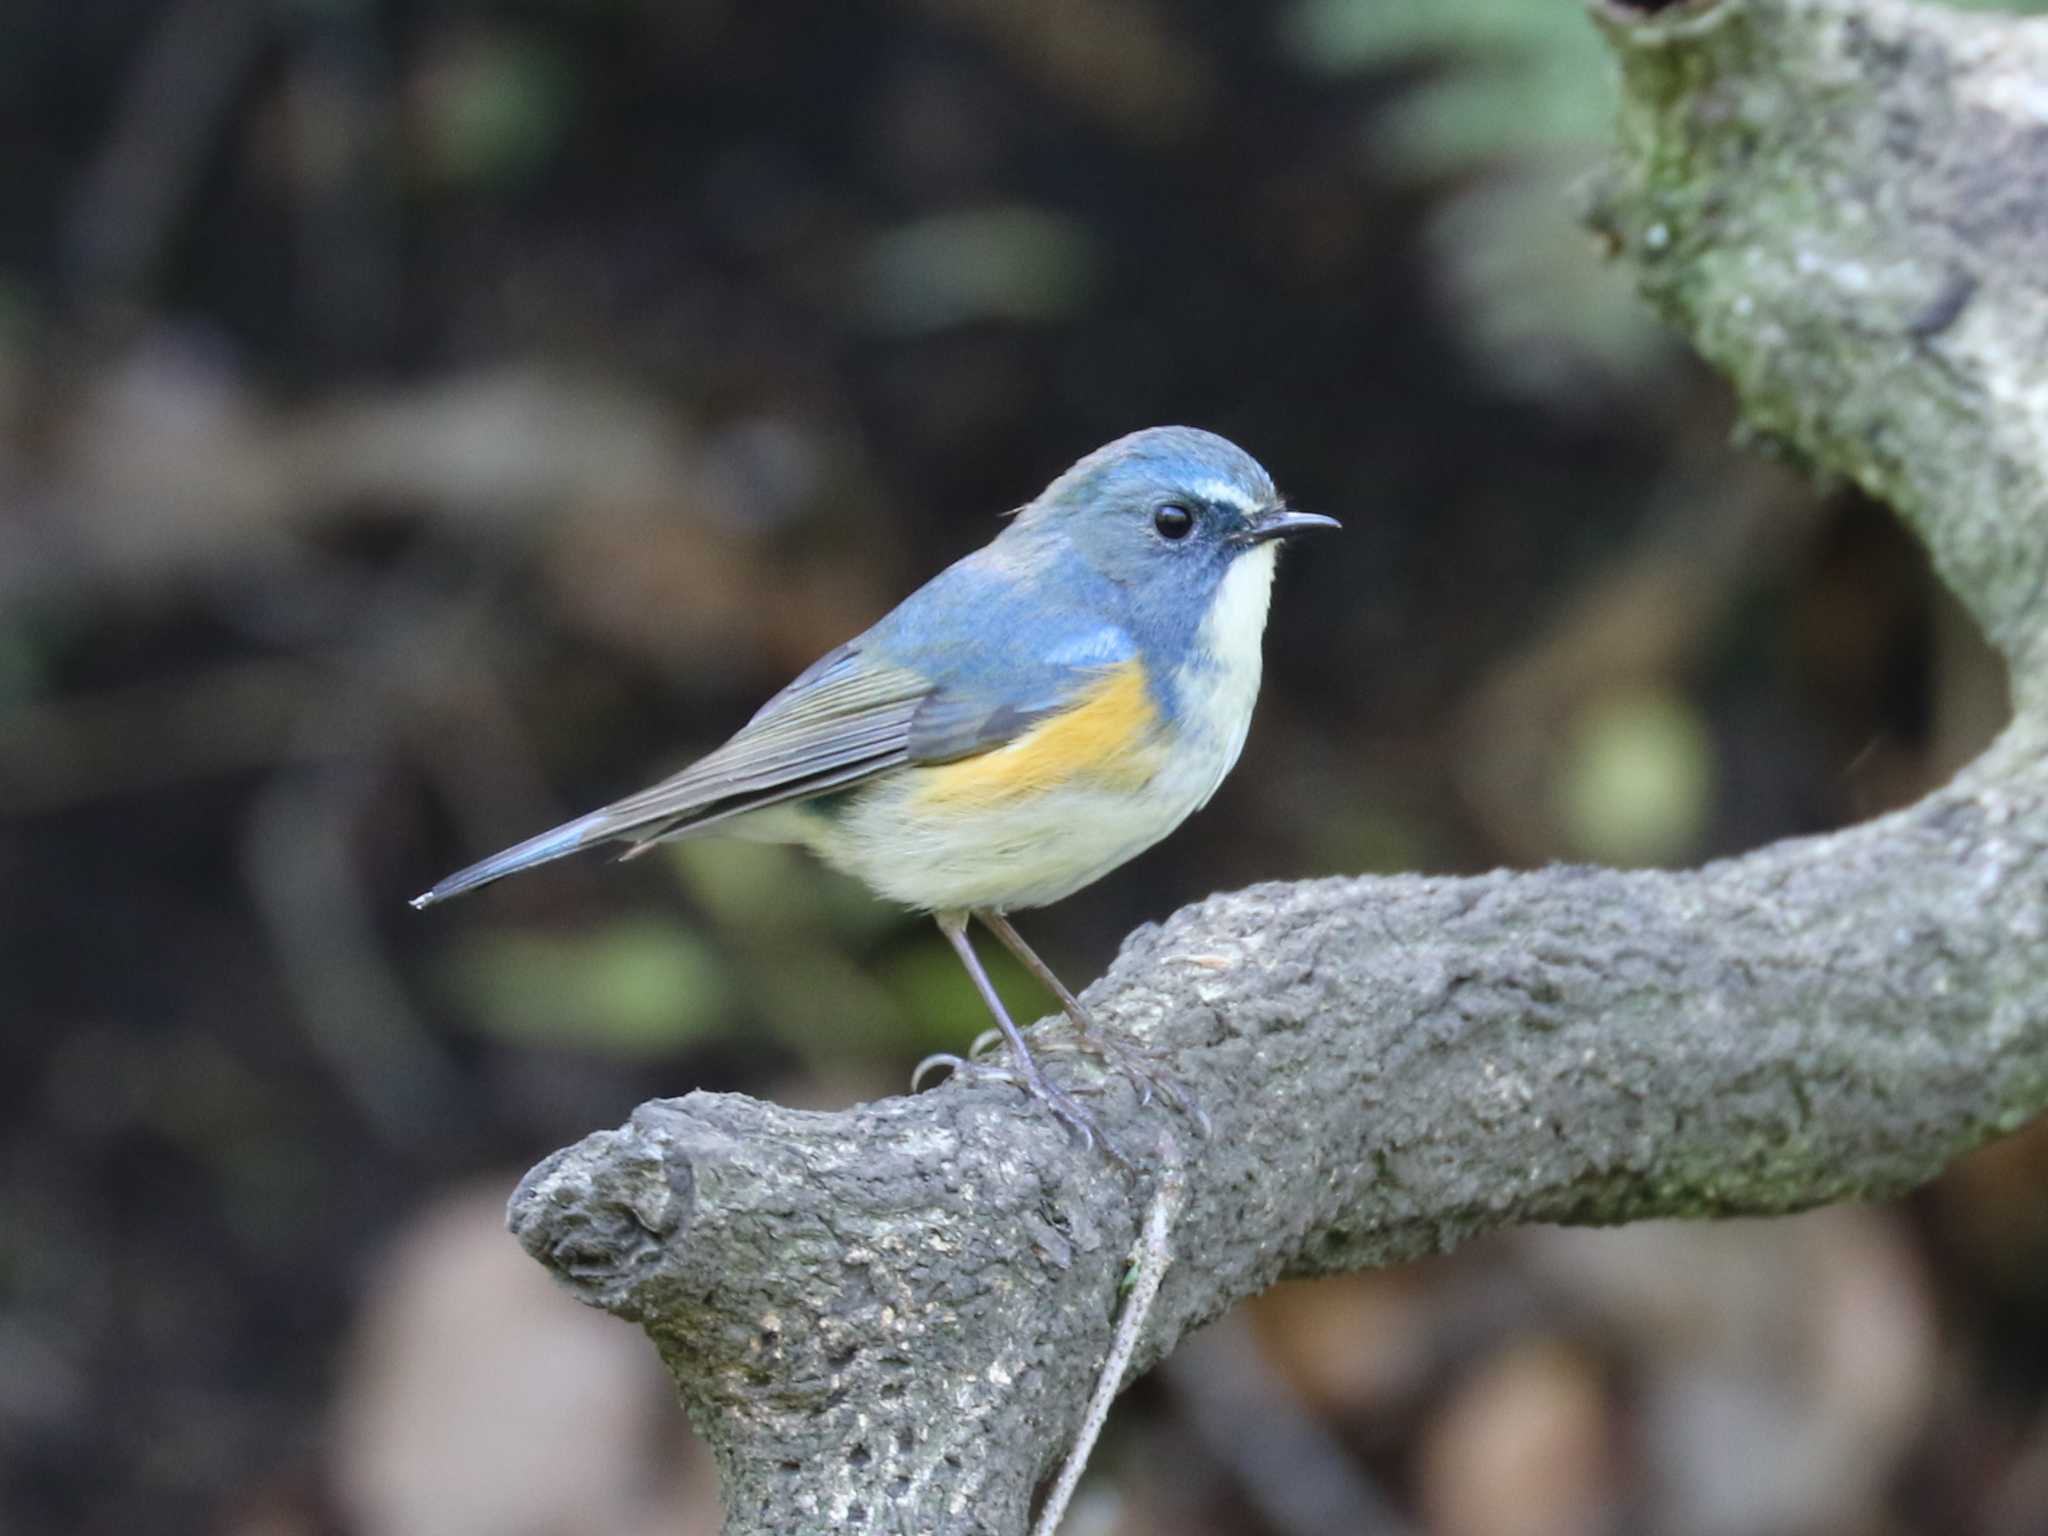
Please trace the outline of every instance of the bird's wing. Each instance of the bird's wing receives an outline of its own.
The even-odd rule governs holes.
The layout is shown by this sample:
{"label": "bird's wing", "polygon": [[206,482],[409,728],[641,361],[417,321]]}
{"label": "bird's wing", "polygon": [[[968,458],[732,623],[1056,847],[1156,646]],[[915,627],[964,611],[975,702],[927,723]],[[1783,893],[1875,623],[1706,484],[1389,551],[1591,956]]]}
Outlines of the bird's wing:
{"label": "bird's wing", "polygon": [[1078,615],[1069,623],[972,555],[936,578],[875,628],[823,657],[775,696],[730,741],[668,779],[461,870],[413,901],[420,907],[597,844],[625,841],[629,856],[662,839],[715,826],[745,813],[842,789],[904,764],[945,763],[993,750],[1074,701],[1101,679],[1103,668],[1129,658],[1132,643],[1121,631]]}
{"label": "bird's wing", "polygon": [[597,844],[624,840],[640,846],[749,811],[843,787],[907,761],[906,746],[918,707],[934,691],[931,681],[916,671],[870,659],[855,641],[828,654],[768,702],[740,732],[710,754],[663,781],[496,854],[445,879],[413,902],[423,906]]}
{"label": "bird's wing", "polygon": [[915,712],[905,744],[907,761],[921,765],[943,764],[974,756],[1007,744],[1035,724],[1058,711],[1077,689],[1068,683],[1030,700],[994,698],[982,691],[952,687],[938,689],[924,699]]}

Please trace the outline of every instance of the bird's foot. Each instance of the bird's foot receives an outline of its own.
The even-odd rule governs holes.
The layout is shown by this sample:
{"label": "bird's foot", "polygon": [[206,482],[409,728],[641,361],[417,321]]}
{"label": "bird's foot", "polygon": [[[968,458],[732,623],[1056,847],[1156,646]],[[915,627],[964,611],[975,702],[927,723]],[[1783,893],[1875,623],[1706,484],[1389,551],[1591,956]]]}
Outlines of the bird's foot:
{"label": "bird's foot", "polygon": [[1171,1073],[1159,1053],[1145,1046],[1114,1038],[1102,1032],[1086,1014],[1068,1016],[1077,1033],[1073,1048],[1088,1053],[1126,1077],[1142,1106],[1151,1104],[1155,1098],[1163,1100],[1188,1117],[1203,1138],[1210,1136],[1213,1122],[1194,1097]]}
{"label": "bird's foot", "polygon": [[977,1058],[971,1050],[968,1056],[942,1052],[930,1054],[918,1062],[913,1070],[910,1081],[910,1090],[914,1093],[921,1089],[926,1078],[937,1069],[944,1068],[953,1076],[971,1076],[1009,1083],[1021,1082],[1019,1076],[1007,1069]]}
{"label": "bird's foot", "polygon": [[[1192,1093],[1171,1073],[1159,1052],[1147,1047],[1118,1039],[1101,1031],[1084,1012],[1066,1014],[1075,1031],[1069,1038],[1056,1036],[1036,1042],[1035,1049],[1042,1054],[1072,1052],[1091,1055],[1122,1075],[1131,1085],[1141,1106],[1148,1106],[1156,1099],[1163,1100],[1187,1116],[1205,1140],[1213,1131],[1213,1122]],[[978,1062],[1002,1042],[1000,1030],[985,1030],[969,1048],[968,1057]],[[926,1060],[952,1063],[956,1058],[948,1056]],[[1093,1087],[1075,1090],[1083,1094],[1098,1091]]]}
{"label": "bird's foot", "polygon": [[915,1093],[929,1073],[940,1067],[948,1068],[952,1075],[999,1082],[1022,1088],[1028,1095],[1040,1102],[1085,1149],[1099,1145],[1108,1156],[1128,1169],[1136,1166],[1118,1143],[1078,1099],[1046,1078],[1028,1054],[1013,1065],[998,1065],[988,1059],[993,1044],[1002,1042],[1000,1031],[990,1031],[977,1038],[965,1057],[949,1053],[933,1053],[918,1063],[912,1074],[911,1087]]}
{"label": "bird's foot", "polygon": [[935,1069],[942,1067],[954,1074],[977,1073],[997,1081],[1014,1083],[1019,1081],[1017,1075],[1004,1068],[992,1064],[990,1059],[1003,1040],[1001,1030],[991,1028],[982,1032],[971,1044],[964,1056],[948,1052],[933,1053],[920,1060],[914,1068],[910,1082],[911,1093],[919,1091],[925,1078]]}
{"label": "bird's foot", "polygon": [[1119,1144],[1099,1123],[1093,1113],[1071,1094],[1053,1084],[1039,1072],[1034,1064],[1029,1064],[1028,1071],[1016,1077],[1027,1093],[1038,1100],[1086,1149],[1099,1144],[1106,1155],[1128,1170],[1136,1166]]}

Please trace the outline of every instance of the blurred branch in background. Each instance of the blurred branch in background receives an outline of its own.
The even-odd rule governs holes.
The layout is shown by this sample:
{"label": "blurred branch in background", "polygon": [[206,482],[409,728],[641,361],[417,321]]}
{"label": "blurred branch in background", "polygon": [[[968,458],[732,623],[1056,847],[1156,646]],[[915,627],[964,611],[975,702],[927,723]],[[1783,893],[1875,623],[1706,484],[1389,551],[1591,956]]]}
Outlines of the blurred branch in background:
{"label": "blurred branch in background", "polygon": [[1247,1320],[1233,1313],[1191,1337],[1166,1363],[1164,1377],[1211,1462],[1229,1473],[1263,1521],[1281,1536],[1410,1536],[1412,1529],[1338,1437],[1310,1412],[1263,1354]]}
{"label": "blurred branch in background", "polygon": [[107,319],[133,312],[147,297],[150,284],[222,133],[224,121],[264,36],[267,7],[259,0],[174,0],[150,32],[125,91],[117,118],[92,173],[82,181],[69,215],[66,243],[75,280],[85,308]]}

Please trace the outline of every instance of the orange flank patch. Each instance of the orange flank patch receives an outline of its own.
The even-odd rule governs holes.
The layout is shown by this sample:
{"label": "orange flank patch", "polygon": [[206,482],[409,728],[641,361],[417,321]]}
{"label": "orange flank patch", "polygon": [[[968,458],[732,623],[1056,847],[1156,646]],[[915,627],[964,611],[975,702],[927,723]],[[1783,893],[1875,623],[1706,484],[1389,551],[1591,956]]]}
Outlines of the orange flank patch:
{"label": "orange flank patch", "polygon": [[923,769],[917,802],[950,810],[993,809],[1075,784],[1136,789],[1148,782],[1158,767],[1153,743],[1159,714],[1147,686],[1142,662],[1133,660],[1106,670],[1101,681],[1083,693],[1075,705],[1048,718],[1005,745],[977,756]]}

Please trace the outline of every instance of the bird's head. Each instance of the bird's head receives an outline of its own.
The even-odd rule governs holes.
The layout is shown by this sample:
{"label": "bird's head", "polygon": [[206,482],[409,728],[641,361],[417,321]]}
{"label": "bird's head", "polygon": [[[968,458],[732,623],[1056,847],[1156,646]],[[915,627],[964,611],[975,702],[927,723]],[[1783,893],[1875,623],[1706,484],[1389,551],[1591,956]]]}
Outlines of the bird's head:
{"label": "bird's head", "polygon": [[1281,541],[1307,530],[1340,526],[1333,518],[1288,509],[1261,464],[1228,440],[1201,429],[1171,426],[1140,430],[1112,442],[1079,460],[1018,515],[1019,532],[1060,538],[1101,575],[1125,590],[1138,613],[1214,616],[1234,629],[1248,627],[1254,644],[1263,625],[1276,548]]}

